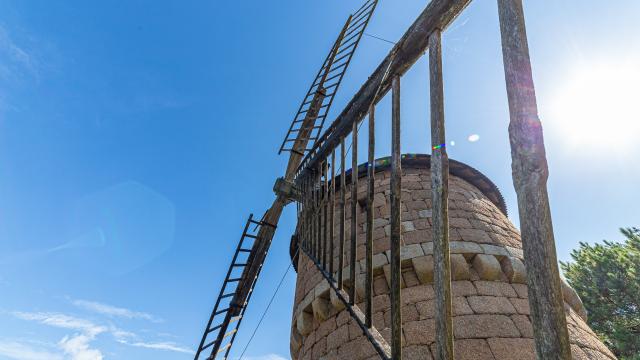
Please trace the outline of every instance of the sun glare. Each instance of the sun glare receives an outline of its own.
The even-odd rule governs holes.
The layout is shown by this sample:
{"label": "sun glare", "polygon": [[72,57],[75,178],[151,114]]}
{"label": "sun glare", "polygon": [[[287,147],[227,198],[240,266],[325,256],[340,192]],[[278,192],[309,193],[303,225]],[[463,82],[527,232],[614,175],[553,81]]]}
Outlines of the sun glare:
{"label": "sun glare", "polygon": [[567,77],[562,79],[551,102],[551,112],[545,123],[561,141],[576,151],[591,153],[595,151],[601,152],[605,149],[621,154],[639,149],[640,131],[640,58],[637,62],[601,64],[580,67],[569,73]]}

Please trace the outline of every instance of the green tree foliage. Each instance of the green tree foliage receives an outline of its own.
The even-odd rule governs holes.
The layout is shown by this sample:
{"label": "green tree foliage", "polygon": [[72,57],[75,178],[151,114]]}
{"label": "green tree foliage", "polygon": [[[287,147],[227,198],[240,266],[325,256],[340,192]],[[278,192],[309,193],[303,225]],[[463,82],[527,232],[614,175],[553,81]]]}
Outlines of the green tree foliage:
{"label": "green tree foliage", "polygon": [[622,359],[635,360],[640,360],[640,229],[636,228],[620,229],[626,240],[620,243],[606,241],[602,244],[591,245],[584,243],[580,243],[580,247],[572,252],[573,262],[561,263],[561,267],[567,280],[580,296],[587,310],[589,324],[611,350]]}

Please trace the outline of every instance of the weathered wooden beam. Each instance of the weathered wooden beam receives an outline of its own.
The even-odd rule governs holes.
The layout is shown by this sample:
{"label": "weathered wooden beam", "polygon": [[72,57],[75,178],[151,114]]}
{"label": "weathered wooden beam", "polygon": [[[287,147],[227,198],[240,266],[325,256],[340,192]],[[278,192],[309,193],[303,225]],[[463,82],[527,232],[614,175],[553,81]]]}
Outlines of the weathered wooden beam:
{"label": "weathered wooden beam", "polygon": [[373,267],[372,263],[373,255],[373,228],[374,208],[373,204],[375,189],[375,106],[371,105],[369,112],[368,151],[367,176],[367,190],[366,223],[366,249],[365,262],[366,266],[365,279],[365,324],[368,328],[372,326],[372,307],[373,285]]}
{"label": "weathered wooden beam", "polygon": [[340,213],[339,246],[338,277],[338,289],[343,290],[343,284],[344,253],[345,241],[345,226],[346,216],[345,212],[346,198],[346,158],[345,139],[342,137],[340,144],[341,168],[341,184],[340,188],[341,192],[341,196],[340,205],[341,209]]}
{"label": "weathered wooden beam", "polygon": [[435,358],[443,360],[454,360],[453,335],[451,285],[451,271],[449,241],[448,196],[449,167],[446,146],[444,115],[444,94],[442,68],[441,32],[436,29],[429,38],[430,97],[431,121],[431,135],[432,155],[431,160],[432,204],[432,227],[434,247],[435,281],[436,337],[436,349]]}
{"label": "weathered wooden beam", "polygon": [[322,168],[323,167],[319,166],[316,171],[316,181],[315,185],[316,201],[316,210],[314,215],[316,224],[316,258],[321,261],[322,247],[322,207],[322,199],[321,201],[322,189],[321,181],[322,175]]}
{"label": "weathered wooden beam", "polygon": [[331,157],[331,180],[330,187],[331,185],[330,194],[330,214],[329,227],[330,231],[329,235],[330,241],[329,262],[329,272],[333,279],[334,264],[335,242],[334,238],[335,212],[335,196],[336,184],[335,186],[336,175],[335,171],[336,167],[336,158],[335,149],[332,150]]}
{"label": "weathered wooden beam", "polygon": [[548,170],[541,123],[538,117],[537,106],[528,48],[523,9],[521,0],[498,0],[502,48],[510,116],[509,133],[512,158],[512,171],[514,186],[517,194],[520,224],[525,262],[527,266],[527,278],[531,316],[538,359],[571,359],[571,352],[564,309],[547,188]]}
{"label": "weathered wooden beam", "polygon": [[432,0],[369,78],[326,131],[322,141],[315,143],[319,147],[306,166],[313,168],[314,164],[320,159],[324,159],[331,150],[337,146],[341,139],[351,131],[352,123],[361,121],[366,115],[370,106],[381,100],[391,87],[392,80],[386,74],[402,75],[424,54],[428,46],[428,36],[436,29],[445,29],[458,16],[471,0]]}
{"label": "weathered wooden beam", "polygon": [[352,130],[352,141],[351,148],[352,156],[351,179],[351,215],[350,238],[351,245],[350,252],[350,259],[349,263],[351,287],[349,288],[350,302],[352,305],[356,303],[356,278],[357,256],[357,222],[358,204],[357,200],[358,182],[358,163],[357,159],[358,149],[358,128],[357,123],[353,123]]}
{"label": "weathered wooden beam", "polygon": [[324,179],[323,188],[324,189],[323,196],[323,246],[322,259],[323,269],[327,270],[327,259],[328,253],[330,249],[328,245],[328,210],[329,202],[328,169],[328,159],[323,162],[323,175]]}
{"label": "weathered wooden beam", "polygon": [[400,120],[400,76],[393,76],[392,95],[392,145],[390,191],[390,221],[391,225],[390,242],[390,277],[391,327],[391,341],[392,359],[399,360],[402,358],[402,334],[401,301],[400,295],[401,287],[401,265],[400,261],[401,241],[401,182],[402,178],[401,165]]}

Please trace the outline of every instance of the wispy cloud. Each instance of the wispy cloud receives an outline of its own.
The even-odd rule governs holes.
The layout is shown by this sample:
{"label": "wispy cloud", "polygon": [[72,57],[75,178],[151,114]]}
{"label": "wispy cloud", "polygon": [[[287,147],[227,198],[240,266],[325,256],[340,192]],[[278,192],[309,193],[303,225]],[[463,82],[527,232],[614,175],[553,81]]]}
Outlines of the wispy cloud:
{"label": "wispy cloud", "polygon": [[74,317],[63,314],[57,313],[36,312],[32,313],[28,312],[13,312],[12,314],[17,318],[24,320],[38,322],[49,326],[73,330],[78,331],[95,336],[108,330],[108,328],[103,326],[97,325],[87,320]]}
{"label": "wispy cloud", "polygon": [[59,342],[59,345],[66,354],[70,356],[72,360],[102,360],[104,357],[100,350],[90,348],[90,342],[94,340],[96,337],[89,334],[78,334],[80,335],[66,336]]}
{"label": "wispy cloud", "polygon": [[58,344],[62,351],[73,360],[102,360],[103,356],[100,350],[91,348],[90,344],[98,335],[109,331],[108,327],[95,324],[90,321],[58,313],[34,312],[36,313],[22,312],[14,312],[11,314],[20,319],[38,322],[42,324],[54,327],[76,331],[80,333],[65,336]]}
{"label": "wispy cloud", "polygon": [[[133,332],[121,329],[114,325],[103,325],[84,319],[59,313],[49,312],[24,312],[17,311],[10,313],[15,317],[23,320],[37,322],[44,325],[74,331],[76,334],[68,334],[57,344],[64,354],[74,360],[102,360],[104,357],[101,351],[91,347],[91,343],[95,340],[98,335],[105,334],[111,335],[115,341],[125,345],[162,351],[169,351],[192,354],[193,350],[172,342],[162,341],[158,342],[148,341]],[[140,313],[100,303],[87,302],[94,305],[99,304],[102,311],[95,311],[103,315],[130,318],[139,318],[141,314],[145,314],[144,320],[152,316],[145,313]],[[14,357],[19,360],[24,357]]]}
{"label": "wispy cloud", "polygon": [[151,349],[171,351],[184,353],[189,354],[193,354],[194,352],[193,350],[188,348],[182,347],[174,343],[170,342],[130,342],[122,340],[121,339],[120,343],[125,344],[131,346]]}
{"label": "wispy cloud", "polygon": [[28,72],[29,74],[37,77],[38,73],[38,68],[37,63],[33,56],[22,46],[19,45],[12,37],[7,29],[0,23],[0,76],[4,78],[16,75],[16,70],[22,70],[18,73]]}
{"label": "wispy cloud", "polygon": [[83,300],[74,300],[72,302],[75,306],[94,312],[111,317],[118,317],[130,319],[141,319],[156,322],[161,322],[162,320],[148,313],[135,311],[98,302]]}
{"label": "wispy cloud", "polygon": [[0,357],[18,360],[61,360],[64,358],[59,354],[55,353],[48,350],[34,347],[33,345],[22,342],[5,340],[0,340]]}

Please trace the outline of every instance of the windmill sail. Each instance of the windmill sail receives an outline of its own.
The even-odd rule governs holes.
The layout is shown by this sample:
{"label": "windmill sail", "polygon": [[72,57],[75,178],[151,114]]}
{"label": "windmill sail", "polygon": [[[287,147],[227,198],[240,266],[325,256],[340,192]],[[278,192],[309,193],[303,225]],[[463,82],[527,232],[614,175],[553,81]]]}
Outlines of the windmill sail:
{"label": "windmill sail", "polygon": [[[283,209],[292,200],[285,194],[279,192],[277,197],[260,221],[255,221],[251,216],[248,220],[228,272],[196,353],[194,360],[198,360],[208,352],[207,360],[213,360],[220,354],[227,359],[267,254]],[[313,146],[319,137],[335,95],[366,27],[379,0],[367,0],[361,8],[349,17],[340,34],[309,89],[289,129],[280,149],[280,153],[288,150],[291,154],[284,178],[288,183],[293,179],[309,144]],[[247,231],[252,223],[258,225],[252,234]],[[247,237],[254,240],[250,248],[244,242]],[[249,254],[244,260],[240,260],[241,254]],[[238,276],[236,270],[242,271]]]}
{"label": "windmill sail", "polygon": [[343,28],[308,90],[290,126],[279,152],[288,151],[303,156],[313,146],[320,135],[334,99],[346,71],[377,5],[378,0],[367,0],[364,5],[348,18]]}

